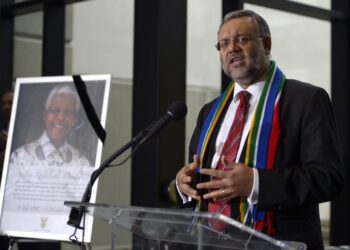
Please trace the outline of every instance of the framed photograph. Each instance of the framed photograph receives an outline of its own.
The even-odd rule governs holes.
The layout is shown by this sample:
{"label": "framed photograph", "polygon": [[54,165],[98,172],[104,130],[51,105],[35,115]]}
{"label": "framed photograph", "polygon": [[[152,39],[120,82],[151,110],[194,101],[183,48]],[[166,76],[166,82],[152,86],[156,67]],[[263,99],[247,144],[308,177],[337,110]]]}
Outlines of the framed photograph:
{"label": "framed photograph", "polygon": [[[92,173],[100,164],[103,144],[97,135],[87,115],[88,112],[95,112],[101,125],[105,126],[110,86],[110,75],[87,75],[81,76],[93,110],[87,110],[81,101],[72,76],[55,77],[23,78],[17,78],[13,104],[0,191],[0,233],[12,237],[45,239],[67,241],[74,231],[73,227],[67,225],[70,209],[64,205],[64,201],[80,201]],[[93,218],[86,216],[84,242],[91,242]],[[95,182],[90,202],[95,202],[96,198],[97,182]],[[82,237],[81,232],[77,234],[79,241]]]}

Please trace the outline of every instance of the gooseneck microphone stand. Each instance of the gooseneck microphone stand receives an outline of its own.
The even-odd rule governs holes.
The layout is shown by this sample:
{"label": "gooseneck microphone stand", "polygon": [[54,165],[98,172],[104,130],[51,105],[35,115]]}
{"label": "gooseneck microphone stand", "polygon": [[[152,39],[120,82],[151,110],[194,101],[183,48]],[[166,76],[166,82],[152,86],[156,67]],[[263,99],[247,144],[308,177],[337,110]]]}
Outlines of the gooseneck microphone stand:
{"label": "gooseneck microphone stand", "polygon": [[[94,171],[91,176],[81,200],[81,203],[89,202],[91,197],[92,189],[94,183],[98,177],[106,168],[110,167],[110,163],[112,162],[119,156],[132,146],[137,145],[134,149],[131,154],[127,159],[143,144],[142,140],[144,139],[147,134],[147,129],[145,129],[140,132],[127,143],[115,152],[110,156],[101,164],[99,168]],[[80,208],[72,207],[67,224],[77,228],[81,228],[80,223],[84,213],[86,212],[84,207],[78,207]]]}
{"label": "gooseneck microphone stand", "polygon": [[[86,188],[81,200],[81,203],[86,203],[90,201],[92,190],[93,185],[96,180],[99,176],[105,169],[109,167],[122,165],[125,161],[129,159],[140,147],[150,140],[155,136],[171,122],[180,120],[186,115],[187,111],[187,107],[183,102],[179,101],[175,101],[169,106],[166,114],[157,121],[153,123],[148,127],[140,132],[127,143],[119,149],[104,161],[92,174]],[[70,212],[69,219],[67,224],[75,227],[75,232],[70,237],[70,240],[76,243],[80,243],[76,239],[75,233],[76,233],[77,229],[83,229],[83,236],[81,244],[81,249],[84,249],[84,224],[81,228],[80,224],[82,219],[86,212],[86,208],[82,206],[78,207],[73,207]],[[111,165],[109,164],[128,149],[135,146],[131,153],[125,160],[120,163],[116,165]]]}

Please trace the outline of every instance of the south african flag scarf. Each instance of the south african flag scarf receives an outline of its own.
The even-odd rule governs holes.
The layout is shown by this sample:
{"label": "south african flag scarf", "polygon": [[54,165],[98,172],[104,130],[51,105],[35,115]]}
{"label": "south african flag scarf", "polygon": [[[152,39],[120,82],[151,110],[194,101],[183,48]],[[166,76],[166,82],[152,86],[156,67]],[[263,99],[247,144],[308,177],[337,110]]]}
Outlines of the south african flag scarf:
{"label": "south african flag scarf", "polygon": [[[281,91],[285,80],[285,77],[281,70],[277,67],[275,62],[271,60],[271,66],[266,80],[251,124],[247,142],[247,147],[245,153],[245,165],[259,169],[273,169],[276,151],[280,133],[280,127],[279,112]],[[200,161],[200,168],[203,168],[203,160],[207,151],[208,144],[215,128],[219,126],[218,121],[220,116],[224,115],[224,109],[233,93],[234,87],[234,82],[232,82],[223,94],[217,100],[214,104],[208,116],[205,121],[203,128],[201,132],[197,151]],[[275,234],[273,222],[273,214],[271,210],[257,211],[256,206],[254,205],[249,206],[246,197],[241,197],[239,208],[239,218],[236,219],[246,225],[260,231],[264,230],[271,235]],[[197,207],[201,207],[201,202],[198,202]]]}

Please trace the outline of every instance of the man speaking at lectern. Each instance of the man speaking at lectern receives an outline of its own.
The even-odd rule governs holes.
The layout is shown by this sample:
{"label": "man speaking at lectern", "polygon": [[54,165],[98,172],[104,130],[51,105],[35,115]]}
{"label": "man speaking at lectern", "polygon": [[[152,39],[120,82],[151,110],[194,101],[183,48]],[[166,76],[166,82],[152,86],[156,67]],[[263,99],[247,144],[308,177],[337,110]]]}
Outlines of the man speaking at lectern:
{"label": "man speaking at lectern", "polygon": [[[223,70],[233,81],[223,94],[203,107],[199,114],[196,127],[190,143],[190,158],[194,161],[183,167],[176,176],[177,187],[184,206],[196,206],[199,210],[224,214],[248,226],[281,240],[299,241],[306,243],[309,249],[323,249],[323,245],[318,204],[335,199],[342,189],[343,185],[342,165],[332,106],[327,93],[321,88],[295,80],[287,79],[274,61],[270,61],[271,37],[268,25],[260,15],[248,10],[240,10],[226,15],[218,31],[218,42],[216,46],[219,52]],[[211,225],[216,229],[223,230],[219,225]]]}

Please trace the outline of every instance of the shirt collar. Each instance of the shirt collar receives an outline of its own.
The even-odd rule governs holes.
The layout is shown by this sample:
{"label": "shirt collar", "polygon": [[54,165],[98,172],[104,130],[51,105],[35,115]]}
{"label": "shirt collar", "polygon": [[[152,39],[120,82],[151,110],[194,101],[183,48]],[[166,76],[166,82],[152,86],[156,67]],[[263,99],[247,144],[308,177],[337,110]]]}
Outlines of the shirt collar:
{"label": "shirt collar", "polygon": [[233,99],[235,103],[236,102],[239,101],[238,94],[239,93],[242,91],[247,91],[251,94],[250,101],[251,102],[260,98],[264,85],[265,81],[261,81],[250,85],[249,86],[247,89],[242,88],[240,85],[236,83],[234,89]]}
{"label": "shirt collar", "polygon": [[38,141],[40,146],[41,146],[42,150],[43,153],[45,158],[49,156],[52,153],[57,150],[60,152],[63,153],[67,151],[67,146],[68,146],[66,142],[58,149],[56,149],[52,143],[51,142],[46,132],[46,130],[39,139]]}

